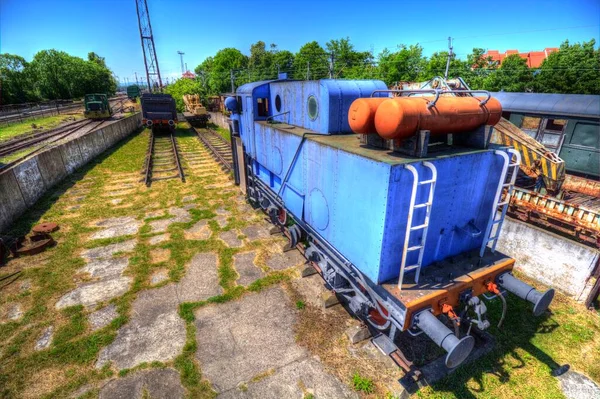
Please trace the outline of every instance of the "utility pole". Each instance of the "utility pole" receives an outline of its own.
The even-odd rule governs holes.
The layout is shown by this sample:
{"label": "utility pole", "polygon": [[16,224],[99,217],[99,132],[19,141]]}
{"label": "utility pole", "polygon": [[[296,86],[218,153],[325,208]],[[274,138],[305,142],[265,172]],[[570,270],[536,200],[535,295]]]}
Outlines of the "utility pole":
{"label": "utility pole", "polygon": [[136,85],[139,85],[138,81],[137,72],[134,72],[135,75]]}
{"label": "utility pole", "polygon": [[333,79],[334,65],[334,55],[333,51],[330,55],[329,66],[329,78],[332,79]]}
{"label": "utility pole", "polygon": [[181,71],[182,75],[183,75],[185,71],[184,69],[184,65],[183,56],[185,53],[181,51],[177,51],[177,52],[180,56],[181,67]]}
{"label": "utility pole", "polygon": [[188,71],[187,63],[185,63],[185,71]]}
{"label": "utility pole", "polygon": [[153,79],[160,89],[162,88],[162,83],[155,47],[147,4],[146,0],[136,0],[136,6],[141,42],[144,58],[148,88],[151,93],[153,90]]}
{"label": "utility pole", "polygon": [[234,72],[232,68],[230,71],[231,87],[231,93],[235,93],[234,78]]}
{"label": "utility pole", "polygon": [[309,80],[310,74],[310,63],[311,62],[307,61],[307,65],[306,80]]}
{"label": "utility pole", "polygon": [[444,77],[446,79],[448,79],[448,75],[451,58],[453,55],[453,51],[452,38],[450,37],[448,37],[448,44],[449,50],[447,60]]}

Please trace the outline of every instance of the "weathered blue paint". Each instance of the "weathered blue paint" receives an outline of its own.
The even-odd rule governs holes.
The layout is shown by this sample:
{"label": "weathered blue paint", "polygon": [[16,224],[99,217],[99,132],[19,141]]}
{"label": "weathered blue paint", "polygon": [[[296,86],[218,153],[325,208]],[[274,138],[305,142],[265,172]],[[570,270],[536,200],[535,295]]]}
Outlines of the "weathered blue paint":
{"label": "weathered blue paint", "polygon": [[[382,149],[358,149],[359,141],[348,141],[348,137],[340,134],[351,132],[348,126],[348,112],[351,102],[358,97],[369,97],[374,90],[386,89],[382,81],[342,81],[322,80],[305,82],[289,81],[259,82],[242,86],[237,93],[244,107],[240,118],[242,139],[247,153],[254,159],[253,172],[276,193],[280,192],[287,209],[297,218],[311,225],[326,240],[376,284],[398,277],[405,236],[412,175],[403,165],[410,163],[420,171],[422,181],[430,178],[420,160],[407,157],[382,155]],[[423,263],[424,268],[439,260],[480,247],[485,227],[493,206],[492,202],[501,172],[501,158],[491,150],[456,149],[430,156],[428,160],[437,167],[438,177]],[[318,113],[311,118],[308,109],[308,99],[311,95],[317,99]],[[258,100],[268,99],[268,116],[257,114]],[[417,203],[425,202],[428,186],[422,186],[417,196]],[[425,210],[415,211],[414,225],[421,224]],[[274,118],[279,124],[265,123],[266,117],[286,113]],[[420,234],[411,234],[411,245],[416,245]],[[275,108],[277,95],[282,106],[278,112]],[[289,169],[287,185],[280,187]],[[302,143],[295,163],[293,158]],[[409,257],[408,265],[415,262]],[[304,142],[302,136],[309,132]]]}

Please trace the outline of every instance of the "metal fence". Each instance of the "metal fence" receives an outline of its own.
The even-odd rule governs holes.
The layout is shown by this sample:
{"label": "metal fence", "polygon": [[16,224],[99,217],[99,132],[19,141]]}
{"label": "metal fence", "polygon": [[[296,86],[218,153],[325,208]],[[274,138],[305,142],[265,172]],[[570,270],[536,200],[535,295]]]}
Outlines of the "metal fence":
{"label": "metal fence", "polygon": [[9,105],[0,106],[0,126],[7,126],[11,124],[18,123],[37,118],[56,115],[60,114],[72,109],[78,108],[83,106],[83,101],[61,100],[55,100],[57,101],[52,101],[36,103],[29,103]]}

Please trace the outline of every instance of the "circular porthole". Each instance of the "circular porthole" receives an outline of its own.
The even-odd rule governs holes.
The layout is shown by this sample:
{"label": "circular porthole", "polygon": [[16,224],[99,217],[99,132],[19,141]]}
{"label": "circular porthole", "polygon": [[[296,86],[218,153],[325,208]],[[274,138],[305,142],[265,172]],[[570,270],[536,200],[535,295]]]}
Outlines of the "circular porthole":
{"label": "circular porthole", "polygon": [[313,94],[308,97],[308,104],[307,102],[308,108],[308,113],[309,117],[311,120],[315,120],[318,116],[318,103],[316,98]]}
{"label": "circular porthole", "polygon": [[280,95],[278,93],[275,98],[275,106],[276,110],[278,113],[281,112],[281,108],[282,104]]}

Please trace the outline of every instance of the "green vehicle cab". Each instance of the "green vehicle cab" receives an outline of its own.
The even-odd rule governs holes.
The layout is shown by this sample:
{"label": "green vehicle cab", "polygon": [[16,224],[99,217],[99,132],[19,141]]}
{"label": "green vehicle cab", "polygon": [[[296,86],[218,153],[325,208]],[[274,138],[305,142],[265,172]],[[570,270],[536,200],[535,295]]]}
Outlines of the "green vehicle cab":
{"label": "green vehicle cab", "polygon": [[112,114],[112,110],[109,105],[108,98],[106,94],[85,94],[84,104],[85,108],[84,113],[84,117],[88,119],[105,119],[110,118]]}

